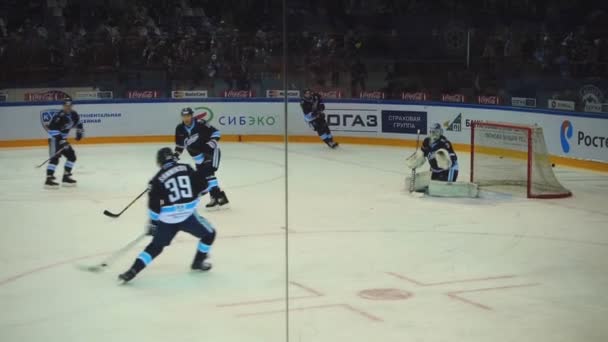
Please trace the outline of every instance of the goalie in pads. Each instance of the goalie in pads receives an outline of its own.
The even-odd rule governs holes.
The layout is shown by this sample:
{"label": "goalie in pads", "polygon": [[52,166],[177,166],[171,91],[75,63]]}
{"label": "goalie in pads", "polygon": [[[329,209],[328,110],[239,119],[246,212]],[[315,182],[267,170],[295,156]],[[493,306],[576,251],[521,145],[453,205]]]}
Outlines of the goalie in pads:
{"label": "goalie in pads", "polygon": [[[421,149],[417,151],[406,160],[407,166],[411,169],[416,169],[422,166],[428,160],[430,167],[430,171],[424,171],[415,174],[413,191],[424,192],[428,190],[429,194],[433,196],[462,197],[477,197],[477,188],[474,184],[468,183],[453,183],[457,180],[459,168],[457,156],[450,141],[443,134],[443,130],[438,122],[431,125],[429,132],[429,137],[424,139]],[[405,183],[410,184],[411,179],[407,179]]]}
{"label": "goalie in pads", "polygon": [[422,144],[421,150],[424,156],[428,160],[431,167],[431,180],[454,182],[457,180],[458,174],[458,167],[457,156],[450,141],[443,135],[443,130],[438,122],[431,125],[429,132],[429,137],[425,138]]}
{"label": "goalie in pads", "polygon": [[430,167],[430,172],[421,172],[416,175],[416,191],[425,190],[428,185],[429,180],[433,180],[447,182],[455,182],[458,176],[458,167],[457,156],[449,140],[443,135],[443,131],[439,122],[431,125],[429,132],[429,137],[425,138],[422,144],[421,149],[417,151],[406,160],[407,166],[411,169],[416,169],[422,166],[428,160]]}

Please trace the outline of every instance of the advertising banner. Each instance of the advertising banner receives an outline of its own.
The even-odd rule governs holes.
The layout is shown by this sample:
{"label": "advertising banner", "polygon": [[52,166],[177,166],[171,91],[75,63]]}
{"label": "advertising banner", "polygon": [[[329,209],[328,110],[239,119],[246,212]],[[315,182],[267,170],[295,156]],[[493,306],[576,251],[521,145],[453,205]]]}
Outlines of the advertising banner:
{"label": "advertising banner", "polygon": [[481,95],[477,97],[477,100],[478,104],[493,105],[498,105],[501,103],[500,98],[499,96],[489,96]]}
{"label": "advertising banner", "polygon": [[422,135],[427,135],[427,112],[419,111],[389,110],[381,110],[382,122],[382,132],[388,133],[416,134],[418,129]]}
{"label": "advertising banner", "polygon": [[0,90],[0,93],[4,94],[5,101],[16,102],[28,101],[29,102],[54,101],[60,101],[67,97],[74,97],[75,94],[80,91],[95,91],[96,89],[89,87],[67,87],[63,88],[7,88]]}
{"label": "advertising banner", "polygon": [[342,91],[339,89],[327,89],[323,90],[313,90],[318,93],[323,97],[321,98],[332,99],[338,99],[342,98]]}
{"label": "advertising banner", "polygon": [[608,151],[605,140],[601,140],[608,135],[608,116],[604,117],[600,115],[595,118],[565,115],[519,112],[513,110],[466,108],[436,107],[429,109],[429,122],[438,122],[442,124],[446,136],[455,143],[470,144],[470,128],[473,122],[498,122],[528,125],[535,125],[543,128],[546,144],[550,154],[567,157],[586,159],[608,162]]}
{"label": "advertising banner", "polygon": [[575,109],[575,102],[573,101],[557,100],[553,99],[549,99],[548,102],[548,108],[550,109],[563,110],[567,110],[574,111]]}
{"label": "advertising banner", "polygon": [[605,113],[608,113],[608,103],[603,103],[605,104],[599,103],[586,103],[584,109],[585,112]]}
{"label": "advertising banner", "polygon": [[284,115],[282,115],[283,108],[281,103],[237,102],[225,103],[217,102],[196,104],[191,105],[195,113],[195,118],[204,119],[226,134],[280,134],[283,130],[283,119]]}
{"label": "advertising banner", "polygon": [[466,99],[464,95],[462,94],[442,94],[441,97],[441,101],[446,102],[453,102],[464,103]]}
{"label": "advertising banner", "polygon": [[374,99],[378,100],[386,98],[385,97],[385,93],[381,91],[363,91],[359,93],[359,98],[364,99]]}
{"label": "advertising banner", "polygon": [[113,92],[111,91],[78,91],[80,92],[76,92],[75,100],[86,100],[105,99],[112,99],[113,97]]}
{"label": "advertising banner", "polygon": [[128,91],[127,92],[127,98],[132,99],[145,99],[160,98],[161,96],[161,91],[159,90],[130,90]]}
{"label": "advertising banner", "polygon": [[338,104],[331,103],[327,105],[325,112],[328,125],[332,131],[353,133],[368,132],[378,132],[380,128],[379,111],[373,108],[368,109],[358,105]]}
{"label": "advertising banner", "polygon": [[426,92],[403,92],[402,95],[402,100],[411,101],[426,101],[431,98],[430,97]]}
{"label": "advertising banner", "polygon": [[28,92],[24,93],[24,101],[33,102],[40,101],[38,102],[45,101],[59,101],[71,96],[67,93],[60,90],[46,90],[48,91],[32,92]]}
{"label": "advertising banner", "polygon": [[253,97],[253,92],[250,90],[225,90],[223,93],[223,97],[228,98],[249,98]]}
{"label": "advertising banner", "polygon": [[[559,146],[563,155],[568,156],[588,156],[587,159],[599,160],[608,162],[608,133],[606,120],[593,120],[577,117],[560,117],[557,123],[553,123],[548,133],[553,141],[559,133]],[[545,130],[545,135],[547,135],[547,130]]]}
{"label": "advertising banner", "polygon": [[208,91],[206,90],[176,90],[171,92],[171,97],[175,99],[199,99],[208,98]]}
{"label": "advertising banner", "polygon": [[[284,91],[282,90],[266,90],[266,97],[269,98],[283,98],[284,96]],[[298,90],[288,90],[287,93],[287,97],[290,98],[300,98],[300,91]]]}
{"label": "advertising banner", "polygon": [[[540,126],[543,130],[547,147],[551,155],[608,162],[608,115],[596,114],[576,115],[572,114],[519,112],[515,109],[439,106],[416,104],[348,103],[330,102],[325,111],[327,122],[338,137],[343,136],[397,138],[405,134],[415,135],[418,128],[423,136],[428,134],[428,125],[438,122],[444,129],[444,134],[455,143],[466,144],[470,142],[471,123],[488,121]],[[87,131],[87,137],[113,137],[159,135],[171,136],[179,119],[179,110],[187,106],[193,108],[196,117],[208,121],[226,134],[256,135],[284,135],[284,123],[283,104],[275,101],[261,102],[190,102],[116,103],[108,102],[93,104],[76,104],[75,109],[79,112]],[[46,139],[47,134],[43,126],[61,106],[33,105],[25,106],[0,105],[0,140]],[[288,107],[289,123],[288,134],[313,136],[316,134],[303,119],[301,110],[298,102],[289,102]]]}
{"label": "advertising banner", "polygon": [[511,105],[517,107],[536,107],[536,100],[537,99],[533,98],[515,97],[511,97]]}

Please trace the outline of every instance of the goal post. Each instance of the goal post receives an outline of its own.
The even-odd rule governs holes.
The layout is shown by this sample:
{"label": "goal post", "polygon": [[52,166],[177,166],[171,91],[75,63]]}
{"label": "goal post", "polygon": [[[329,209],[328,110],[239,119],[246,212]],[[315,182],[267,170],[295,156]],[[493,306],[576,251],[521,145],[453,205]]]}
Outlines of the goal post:
{"label": "goal post", "polygon": [[525,191],[528,198],[563,198],[573,195],[559,181],[554,173],[541,127],[491,122],[473,122],[471,126],[471,138],[470,181],[477,184],[482,188],[492,186],[507,186],[512,189]]}

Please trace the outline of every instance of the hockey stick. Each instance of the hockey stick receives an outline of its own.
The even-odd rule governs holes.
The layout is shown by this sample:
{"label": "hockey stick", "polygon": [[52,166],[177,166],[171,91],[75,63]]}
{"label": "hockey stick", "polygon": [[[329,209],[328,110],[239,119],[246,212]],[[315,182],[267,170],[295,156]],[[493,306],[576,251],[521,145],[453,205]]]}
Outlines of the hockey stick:
{"label": "hockey stick", "polygon": [[116,218],[117,218],[120,216],[132,205],[140,198],[146,193],[148,192],[148,188],[141,193],[133,200],[121,211],[117,214],[111,212],[107,210],[104,210],[103,214],[109,217]]}
{"label": "hockey stick", "polygon": [[[415,184],[416,172],[416,168],[413,168],[411,171],[411,176],[410,180],[409,189],[410,193],[413,193],[415,190]],[[419,147],[420,129],[418,129],[417,132],[416,149],[414,153],[414,154],[418,152]]]}
{"label": "hockey stick", "polygon": [[87,266],[83,265],[77,265],[78,268],[84,271],[95,272],[99,272],[110,266],[117,259],[133,248],[137,244],[144,238],[149,234],[145,232],[137,237],[126,245],[118,250],[114,252],[103,261],[99,264]]}
{"label": "hockey stick", "polygon": [[61,154],[66,147],[70,145],[66,145],[60,149],[52,156],[46,160],[42,163],[36,166],[36,168],[40,168],[52,159],[56,157]]}

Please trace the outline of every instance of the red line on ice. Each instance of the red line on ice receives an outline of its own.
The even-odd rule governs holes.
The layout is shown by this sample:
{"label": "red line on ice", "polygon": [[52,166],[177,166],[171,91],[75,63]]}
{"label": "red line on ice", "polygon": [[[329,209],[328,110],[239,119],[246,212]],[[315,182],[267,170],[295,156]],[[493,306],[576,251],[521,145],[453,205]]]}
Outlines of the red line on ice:
{"label": "red line on ice", "polygon": [[[226,307],[243,306],[261,304],[277,302],[281,302],[285,301],[285,297],[276,298],[257,300],[237,302],[232,303],[218,304],[217,307]],[[321,292],[299,283],[294,282],[290,282],[290,286],[291,285],[298,287],[309,293],[309,295],[290,297],[289,300],[309,299],[324,296]]]}
{"label": "red line on ice", "polygon": [[458,295],[465,293],[479,292],[499,290],[516,288],[537,286],[541,284],[538,283],[532,283],[528,284],[523,284],[506,286],[498,287],[484,288],[467,290],[453,291],[445,294],[452,299],[460,301],[477,307],[482,309],[489,310],[494,310],[488,306],[460,296]]}
{"label": "red line on ice", "polygon": [[[304,307],[292,308],[288,311],[303,311],[317,309],[321,309],[342,308],[348,311],[364,317],[369,320],[376,322],[383,322],[383,320],[378,317],[356,308],[348,304],[341,303],[339,304],[332,304],[312,306]],[[273,314],[284,313],[286,310],[273,310],[269,311],[263,311],[251,313],[238,314],[237,317],[245,317],[267,315]]]}
{"label": "red line on ice", "polygon": [[451,284],[473,282],[494,280],[514,278],[516,275],[508,275],[488,277],[478,278],[465,279],[459,280],[448,281],[425,283],[397,273],[391,272],[386,272],[386,274],[390,275],[397,278],[401,279],[422,287],[435,286]]}

